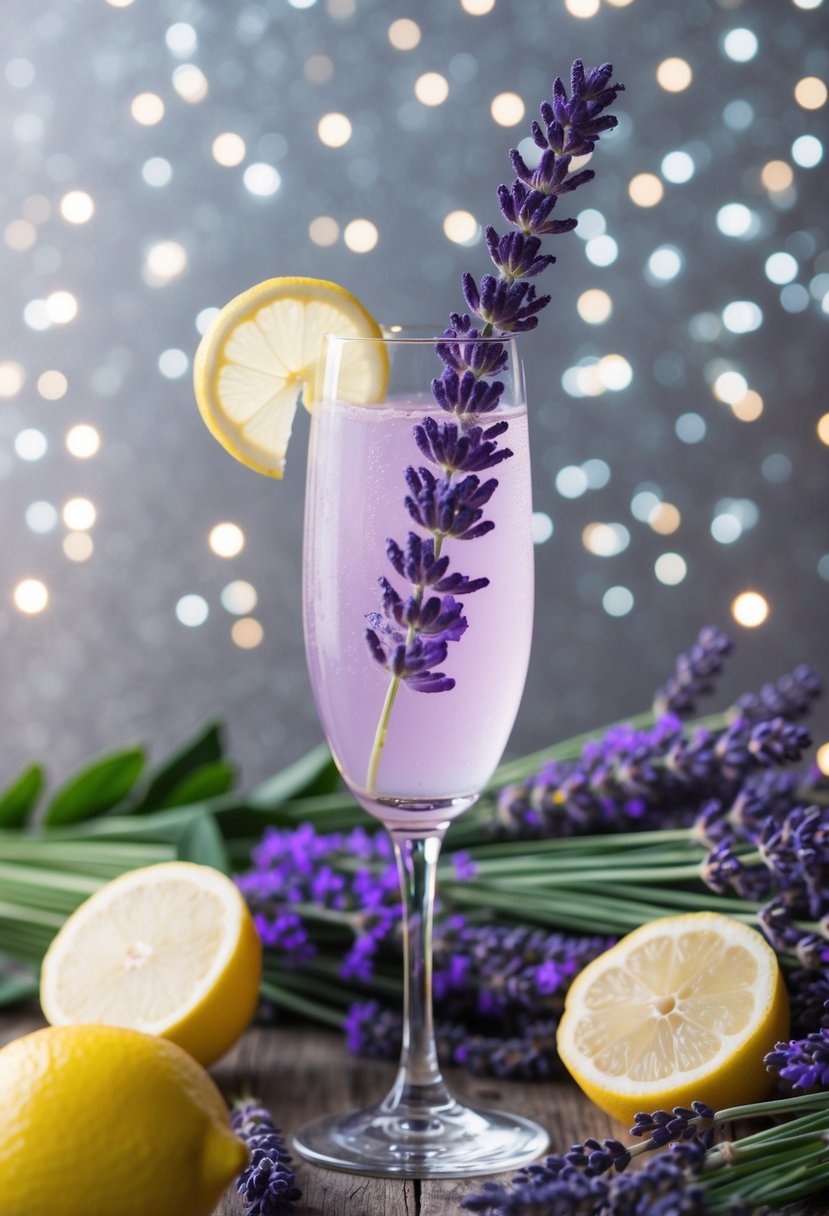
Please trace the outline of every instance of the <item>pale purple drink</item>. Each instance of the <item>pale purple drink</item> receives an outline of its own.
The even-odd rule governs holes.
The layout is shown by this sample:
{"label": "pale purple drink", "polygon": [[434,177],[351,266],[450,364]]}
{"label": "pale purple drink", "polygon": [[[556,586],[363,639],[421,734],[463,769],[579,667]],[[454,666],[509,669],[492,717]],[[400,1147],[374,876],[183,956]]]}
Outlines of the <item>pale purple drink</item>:
{"label": "pale purple drink", "polygon": [[369,760],[390,677],[372,656],[364,638],[368,614],[379,610],[381,595],[378,579],[385,575],[403,598],[411,592],[385,556],[389,537],[404,547],[410,530],[423,535],[404,508],[406,466],[423,464],[412,431],[430,412],[440,421],[447,419],[431,398],[362,406],[322,401],[314,412],[309,456],[304,555],[304,615],[308,664],[319,715],[335,759],[350,787],[364,804],[387,820],[396,816],[369,804],[384,797],[419,804],[458,798],[457,813],[483,788],[500,760],[517,713],[529,662],[533,604],[533,551],[530,528],[531,490],[526,406],[504,407],[481,417],[483,426],[504,418],[510,425],[498,442],[515,453],[481,478],[497,477],[499,484],[483,513],[497,526],[473,542],[447,538],[441,551],[451,559],[449,569],[474,578],[488,576],[491,585],[462,598],[469,627],[459,641],[450,643],[441,671],[457,681],[452,691],[422,694],[402,683],[394,704],[373,790],[366,789]]}

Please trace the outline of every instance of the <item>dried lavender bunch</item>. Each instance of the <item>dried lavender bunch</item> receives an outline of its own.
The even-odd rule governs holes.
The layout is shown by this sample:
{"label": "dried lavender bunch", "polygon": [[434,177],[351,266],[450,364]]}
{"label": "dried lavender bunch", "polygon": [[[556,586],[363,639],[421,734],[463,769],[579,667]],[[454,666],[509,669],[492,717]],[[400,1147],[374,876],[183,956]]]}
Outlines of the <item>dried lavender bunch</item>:
{"label": "dried lavender bunch", "polygon": [[[436,1036],[439,1054],[445,1063],[463,1066],[476,1075],[493,1075],[502,1079],[543,1080],[560,1070],[555,1043],[557,1021],[569,983],[585,965],[612,944],[613,938],[549,933],[529,926],[469,925],[463,917],[455,915],[440,920],[435,932],[433,985],[437,1018]],[[393,1059],[400,1053],[402,1017],[372,1000],[355,1002],[348,1009],[344,1023],[349,1051],[366,1057]]]}
{"label": "dried lavender bunch", "polygon": [[496,525],[483,513],[498,485],[498,478],[479,476],[513,455],[500,441],[509,427],[504,419],[488,424],[487,417],[498,405],[505,386],[497,377],[508,365],[506,345],[488,338],[532,330],[551,296],[539,296],[530,280],[544,271],[556,258],[541,252],[542,236],[572,231],[576,219],[554,220],[550,217],[560,195],[570,193],[595,176],[592,170],[571,171],[572,156],[591,153],[602,134],[616,126],[617,118],[604,112],[624,86],[610,83],[613,68],[608,63],[586,73],[582,61],[573,62],[570,98],[559,77],[553,83],[552,102],[541,103],[542,125],[534,121],[531,135],[542,152],[537,167],[531,171],[514,148],[509,154],[516,176],[511,189],[500,185],[498,195],[502,216],[516,231],[501,236],[490,226],[486,233],[487,247],[498,274],[486,273],[478,283],[466,272],[461,283],[469,314],[453,314],[436,351],[445,367],[431,385],[435,401],[449,417],[439,423],[434,417],[414,427],[415,443],[427,464],[404,470],[408,490],[403,504],[418,531],[410,532],[404,546],[389,538],[386,552],[395,573],[410,585],[402,595],[385,576],[379,579],[382,592],[381,611],[368,614],[367,643],[372,657],[390,676],[368,766],[366,788],[373,792],[393,706],[401,684],[416,692],[438,693],[452,690],[455,680],[438,669],[447,657],[449,644],[460,640],[469,625],[458,597],[484,589],[490,580],[448,571],[448,560],[441,550],[446,539],[473,540],[487,534]]}
{"label": "dried lavender bunch", "polygon": [[803,728],[782,718],[754,723],[740,717],[718,733],[699,727],[688,735],[678,717],[665,713],[651,728],[637,729],[628,724],[611,727],[603,737],[586,742],[579,760],[552,760],[533,777],[503,789],[499,799],[499,821],[512,833],[530,837],[562,836],[687,824],[713,799],[726,808],[733,803],[747,778],[755,771],[799,759],[811,740]]}
{"label": "dried lavender bunch", "polygon": [[829,907],[829,807],[795,806],[780,822],[770,814],[756,842],[737,833],[724,838],[709,854],[705,864],[704,879],[711,889],[721,893],[733,888],[742,898],[754,900],[766,898],[773,894],[782,901],[789,916],[816,920],[821,918]]}
{"label": "dried lavender bunch", "polygon": [[[493,1076],[503,1080],[540,1081],[562,1072],[555,1045],[557,1020],[531,1021],[525,1018],[522,1026],[510,1023],[509,1028],[502,1023],[486,1033],[466,1023],[440,1017],[435,1024],[435,1038],[441,1064],[462,1066],[476,1076]],[[375,1000],[354,1002],[347,1011],[344,1022],[347,1045],[352,1054],[375,1059],[394,1060],[399,1058],[402,1041],[402,1016],[398,1010],[383,1007]]]}
{"label": "dried lavender bunch", "polygon": [[[461,1201],[461,1209],[491,1216],[667,1216],[764,1216],[799,1198],[820,1198],[829,1182],[829,1094],[774,1101],[714,1112],[702,1103],[637,1116],[633,1134],[649,1138],[633,1146],[612,1139],[591,1139],[517,1172],[510,1184],[490,1182]],[[713,1143],[714,1127],[730,1121],[782,1116],[787,1121],[726,1143]],[[658,1154],[635,1173],[624,1172],[635,1157],[656,1150]]]}
{"label": "dried lavender bunch", "polygon": [[554,758],[532,775],[502,788],[499,797],[499,823],[508,834],[531,838],[695,825],[705,843],[716,844],[737,828],[761,832],[769,817],[771,801],[775,802],[778,821],[795,806],[795,779],[778,772],[778,766],[798,759],[810,742],[807,732],[793,721],[807,711],[822,689],[820,677],[805,663],[755,694],[746,694],[712,725],[685,727],[679,716],[691,709],[695,698],[712,689],[712,682],[733,642],[714,625],[703,627],[692,649],[678,656],[673,673],[654,697],[654,721],[615,725],[584,743],[579,757]]}
{"label": "dried lavender bunch", "polygon": [[250,1163],[236,1180],[236,1188],[243,1200],[245,1216],[293,1216],[295,1203],[303,1194],[295,1184],[295,1174],[290,1167],[292,1160],[279,1129],[274,1125],[269,1110],[251,1100],[236,1102],[230,1113],[232,1128],[248,1147],[250,1154]]}
{"label": "dried lavender bunch", "polygon": [[352,940],[339,969],[343,979],[370,979],[374,956],[381,943],[398,931],[401,913],[399,879],[390,840],[384,833],[370,833],[359,827],[345,833],[318,833],[312,824],[306,822],[293,829],[268,828],[251,855],[252,868],[235,879],[251,908],[263,944],[286,965],[296,967],[310,963],[319,950],[312,931],[323,924],[330,932],[340,928],[344,940]]}
{"label": "dried lavender bunch", "polygon": [[461,915],[447,917],[438,927],[433,938],[433,984],[437,1003],[467,1019],[474,1015],[501,1020],[514,1010],[527,1011],[535,1018],[562,1010],[564,994],[575,976],[588,963],[611,946],[615,939],[607,936],[575,936],[526,926],[470,925]]}

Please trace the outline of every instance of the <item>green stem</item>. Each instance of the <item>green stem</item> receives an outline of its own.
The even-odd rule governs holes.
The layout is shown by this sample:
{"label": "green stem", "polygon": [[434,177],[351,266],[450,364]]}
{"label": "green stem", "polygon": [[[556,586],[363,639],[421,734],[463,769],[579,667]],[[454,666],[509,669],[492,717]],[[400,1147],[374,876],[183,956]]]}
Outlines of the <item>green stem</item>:
{"label": "green stem", "polygon": [[261,985],[261,993],[278,1006],[338,1029],[342,1029],[342,1018],[341,1014],[318,1002],[308,999],[266,979]]}
{"label": "green stem", "polygon": [[388,687],[375,734],[370,757],[366,780],[366,786],[368,794],[374,794],[376,790],[377,778],[380,760],[387,735],[391,714],[401,682],[400,677],[392,676]]}

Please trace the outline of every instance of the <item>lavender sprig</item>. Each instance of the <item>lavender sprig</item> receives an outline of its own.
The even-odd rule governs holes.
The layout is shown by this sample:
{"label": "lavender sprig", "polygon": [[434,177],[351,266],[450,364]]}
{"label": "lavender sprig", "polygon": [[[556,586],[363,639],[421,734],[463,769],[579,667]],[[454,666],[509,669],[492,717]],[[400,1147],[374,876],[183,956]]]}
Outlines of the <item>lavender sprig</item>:
{"label": "lavender sprig", "polygon": [[602,134],[617,125],[615,116],[602,114],[624,86],[609,83],[613,69],[608,63],[586,73],[580,59],[572,66],[570,98],[560,78],[553,81],[552,100],[541,103],[542,126],[533,122],[532,137],[543,150],[537,168],[531,172],[515,148],[509,154],[516,176],[511,189],[500,185],[498,195],[502,216],[516,231],[501,236],[492,226],[486,229],[487,246],[497,274],[486,273],[478,283],[469,272],[462,276],[462,289],[470,315],[454,314],[435,350],[445,367],[431,385],[436,404],[451,417],[439,422],[431,417],[413,429],[420,455],[440,471],[437,477],[427,466],[407,467],[405,508],[420,533],[410,533],[407,554],[394,539],[387,542],[388,554],[396,572],[414,572],[407,597],[394,590],[386,578],[379,579],[383,592],[382,612],[369,613],[365,636],[372,658],[388,673],[389,681],[368,764],[366,786],[369,794],[376,789],[379,765],[400,683],[417,692],[438,693],[454,689],[455,680],[438,669],[446,660],[450,643],[459,641],[468,624],[452,597],[484,589],[489,580],[454,572],[447,576],[454,584],[441,601],[432,596],[427,602],[429,629],[422,609],[428,588],[446,577],[446,565],[439,580],[427,579],[413,552],[428,545],[431,565],[443,561],[441,553],[445,540],[476,540],[496,526],[483,513],[499,482],[495,477],[484,480],[478,475],[512,457],[512,451],[498,442],[509,426],[504,419],[489,427],[480,421],[498,407],[505,385],[495,377],[507,367],[508,353],[504,343],[484,340],[534,329],[551,296],[538,294],[531,280],[555,262],[553,255],[541,252],[542,236],[572,231],[577,221],[550,219],[559,195],[570,193],[593,177],[592,170],[571,171],[571,156],[591,153]]}
{"label": "lavender sprig", "polygon": [[274,1124],[268,1110],[251,1100],[237,1102],[229,1113],[233,1129],[249,1148],[250,1162],[236,1180],[236,1188],[243,1200],[245,1216],[293,1216],[295,1202],[301,1198],[302,1192],[295,1184],[295,1172],[290,1168],[292,1160],[280,1131]]}
{"label": "lavender sprig", "polygon": [[499,816],[504,826],[527,836],[574,835],[592,831],[618,830],[635,826],[655,827],[688,822],[704,808],[711,819],[716,816],[709,800],[717,800],[717,810],[734,804],[747,780],[759,772],[799,758],[810,741],[805,729],[782,718],[755,723],[739,718],[719,734],[702,728],[686,733],[679,718],[666,713],[650,729],[638,730],[626,724],[609,729],[603,738],[585,743],[579,760],[551,761],[532,777],[519,784],[505,787],[499,798]]}
{"label": "lavender sprig", "polygon": [[654,700],[654,715],[660,716],[666,713],[681,715],[694,712],[698,698],[713,691],[715,683],[714,677],[720,674],[724,657],[731,653],[733,646],[732,640],[715,626],[709,625],[701,630],[695,643],[689,651],[681,653],[677,658],[674,671],[665,684],[656,694]]}
{"label": "lavender sprig", "polygon": [[[697,1101],[691,1107],[637,1115],[633,1135],[648,1135],[644,1142],[628,1146],[615,1139],[590,1139],[517,1172],[510,1183],[485,1182],[480,1192],[464,1197],[461,1209],[491,1216],[650,1216],[765,1216],[798,1198],[820,1198],[829,1180],[829,1093],[784,1099],[716,1111]],[[782,1123],[722,1144],[714,1142],[714,1127],[737,1120],[761,1119],[783,1117]],[[636,1172],[625,1172],[632,1159],[656,1149],[657,1154]]]}
{"label": "lavender sprig", "polygon": [[768,1071],[775,1072],[783,1079],[789,1082],[794,1090],[808,1091],[816,1088],[829,1089],[829,1028],[824,1026],[800,1039],[793,1039],[788,1042],[778,1042],[773,1051],[766,1054],[764,1062]]}

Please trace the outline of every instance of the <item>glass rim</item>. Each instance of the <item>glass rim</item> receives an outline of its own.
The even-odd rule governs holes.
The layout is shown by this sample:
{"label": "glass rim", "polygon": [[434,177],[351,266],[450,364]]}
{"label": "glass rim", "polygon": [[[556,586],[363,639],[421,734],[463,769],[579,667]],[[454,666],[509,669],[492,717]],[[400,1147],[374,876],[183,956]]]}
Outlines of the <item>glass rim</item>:
{"label": "glass rim", "polygon": [[[443,334],[437,334],[430,336],[413,336],[409,333],[400,333],[392,332],[375,336],[353,335],[342,335],[332,331],[323,334],[323,340],[331,340],[345,344],[378,343],[387,344],[396,343],[410,345],[424,345],[433,346],[438,343],[459,344],[515,344],[519,335],[514,334],[496,335],[488,335],[484,337],[448,337]],[[401,330],[427,328],[416,326],[410,327],[400,326]]]}

